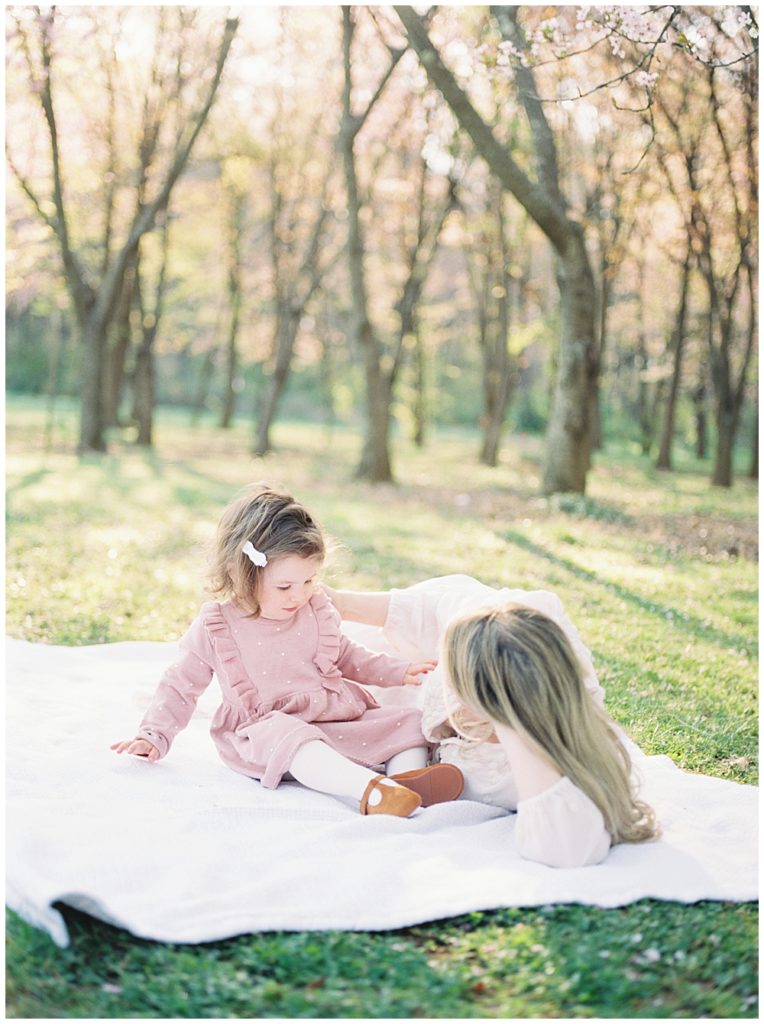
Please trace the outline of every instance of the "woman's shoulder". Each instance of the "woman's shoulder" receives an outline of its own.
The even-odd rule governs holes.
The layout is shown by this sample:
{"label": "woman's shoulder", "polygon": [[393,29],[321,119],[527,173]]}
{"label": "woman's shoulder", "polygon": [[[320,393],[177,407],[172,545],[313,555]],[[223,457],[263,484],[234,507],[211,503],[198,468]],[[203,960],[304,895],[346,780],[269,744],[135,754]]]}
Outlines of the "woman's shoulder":
{"label": "woman's shoulder", "polygon": [[564,613],[564,604],[558,595],[551,591],[541,590],[532,590],[534,591],[507,588],[500,593],[506,598],[507,603],[521,604],[534,609],[556,619]]}

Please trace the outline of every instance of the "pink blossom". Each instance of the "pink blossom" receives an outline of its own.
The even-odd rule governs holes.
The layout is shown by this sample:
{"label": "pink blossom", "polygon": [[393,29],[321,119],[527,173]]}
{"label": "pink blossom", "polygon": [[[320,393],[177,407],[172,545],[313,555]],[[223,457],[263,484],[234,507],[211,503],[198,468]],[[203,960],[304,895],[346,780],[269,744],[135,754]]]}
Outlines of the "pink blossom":
{"label": "pink blossom", "polygon": [[645,70],[639,70],[634,77],[636,84],[645,88],[651,88],[657,80],[658,74],[654,72],[649,72]]}

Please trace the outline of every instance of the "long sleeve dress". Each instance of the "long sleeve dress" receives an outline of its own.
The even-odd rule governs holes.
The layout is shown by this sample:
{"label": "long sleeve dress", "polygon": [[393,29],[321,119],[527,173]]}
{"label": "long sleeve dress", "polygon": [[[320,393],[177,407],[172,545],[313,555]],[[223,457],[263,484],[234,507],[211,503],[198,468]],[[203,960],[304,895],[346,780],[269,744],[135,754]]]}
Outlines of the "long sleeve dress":
{"label": "long sleeve dress", "polygon": [[276,787],[288,770],[296,751],[309,740],[322,740],[355,762],[372,768],[385,764],[393,755],[411,748],[428,746],[421,730],[421,711],[410,707],[382,707],[364,685],[400,686],[411,660],[373,652],[351,641],[341,632],[339,615],[323,593],[317,593],[287,621],[253,617],[234,602],[207,602],[179,643],[180,657],[164,674],[136,735],[154,745],[164,758],[177,734],[188,724],[198,700],[216,674],[223,697],[209,729],[222,761],[232,769],[259,780],[268,788]]}
{"label": "long sleeve dress", "polygon": [[[437,745],[436,759],[459,766],[465,778],[464,798],[495,804],[517,813],[516,842],[521,856],[555,866],[581,866],[600,862],[607,854],[611,841],[601,813],[593,801],[565,776],[548,789],[527,800],[518,801],[516,785],[503,747],[495,742],[464,739],[451,725],[450,716],[459,711],[459,721],[465,721],[463,706],[445,678],[441,665],[424,680],[422,729],[426,738]],[[454,575],[424,581],[409,588],[392,591],[383,634],[391,648],[405,657],[415,651],[418,657],[438,657],[445,629],[454,618],[484,608],[501,606],[513,602],[529,606],[553,618],[566,634],[581,665],[584,681],[594,703],[602,708],[605,695],[597,677],[590,654],[567,615],[559,598],[550,592],[491,588],[468,576]],[[492,731],[482,722],[485,735]]]}

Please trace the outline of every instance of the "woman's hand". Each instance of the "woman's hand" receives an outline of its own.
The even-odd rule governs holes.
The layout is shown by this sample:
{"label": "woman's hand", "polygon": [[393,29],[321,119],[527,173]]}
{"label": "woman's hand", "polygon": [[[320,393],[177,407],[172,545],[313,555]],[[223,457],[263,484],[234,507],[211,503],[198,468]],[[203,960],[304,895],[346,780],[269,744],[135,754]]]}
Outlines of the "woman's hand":
{"label": "woman's hand", "polygon": [[421,685],[423,680],[419,677],[427,674],[437,666],[437,660],[428,660],[417,663],[412,663],[408,668],[403,680],[403,685]]}
{"label": "woman's hand", "polygon": [[152,763],[156,762],[160,756],[160,751],[152,744],[143,739],[136,738],[128,741],[121,741],[111,745],[110,749],[120,754],[124,752],[137,757],[143,758]]}

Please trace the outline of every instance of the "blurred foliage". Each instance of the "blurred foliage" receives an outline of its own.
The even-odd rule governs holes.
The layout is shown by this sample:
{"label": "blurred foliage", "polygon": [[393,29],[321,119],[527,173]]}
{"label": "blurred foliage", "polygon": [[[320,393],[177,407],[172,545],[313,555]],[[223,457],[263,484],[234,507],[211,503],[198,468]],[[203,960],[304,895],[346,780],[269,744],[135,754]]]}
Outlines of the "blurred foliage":
{"label": "blurred foliage", "polygon": [[[364,403],[361,353],[348,350],[349,283],[343,255],[346,198],[334,156],[342,83],[338,8],[246,7],[215,106],[188,169],[173,192],[171,246],[165,307],[156,346],[158,402],[220,412],[226,387],[224,349],[228,320],[224,222],[226,192],[233,185],[242,193],[242,310],[235,389],[240,415],[255,417],[271,367],[277,291],[291,285],[316,205],[329,211],[320,257],[332,264],[300,322],[293,372],[279,415],[356,422]],[[590,238],[595,269],[611,291],[601,388],[605,432],[613,439],[643,441],[641,419],[657,434],[671,364],[671,335],[687,231],[680,211],[685,195],[668,192],[663,165],[682,166],[682,154],[655,101],[657,143],[650,148],[640,110],[651,96],[629,78],[612,89],[593,89],[578,102],[548,103],[564,187]],[[445,174],[458,181],[459,207],[447,219],[419,312],[428,416],[432,425],[473,427],[482,420],[483,398],[475,303],[466,274],[465,254],[471,247],[479,266],[490,184],[486,170],[410,53],[401,61],[358,141],[357,158],[366,207],[365,240],[373,320],[388,347],[397,327],[395,305],[414,225],[416,168],[425,160],[427,194],[442,192]],[[213,9],[64,8],[58,10],[52,42],[63,169],[73,232],[89,267],[103,257],[107,186],[114,186],[116,227],[123,226],[133,206],[141,105],[155,41],[185,53],[184,75],[209,61],[221,14]],[[7,383],[15,393],[77,395],[80,353],[53,238],[11,173],[8,187]],[[559,327],[555,258],[541,232],[506,198],[512,304],[508,348],[522,363],[508,415],[509,427],[534,434],[544,430]],[[671,110],[682,101],[681,124],[700,146],[694,159],[720,274],[728,273],[735,254],[734,204],[708,102],[706,72],[697,48],[666,45],[655,90]],[[435,18],[447,60],[469,79],[476,104],[527,171],[534,167],[532,135],[517,103],[508,60],[499,59],[497,28],[484,8],[440,7]],[[539,89],[552,97],[573,81],[595,85],[618,77],[636,56],[624,40],[641,16],[620,8],[622,57],[604,43],[561,62],[556,32],[581,33],[602,11],[561,6],[522,11],[537,47]],[[48,205],[49,171],[44,123],[16,22],[34,36],[34,9],[17,7],[8,12],[7,134],[14,165]],[[677,434],[680,443],[693,444],[695,429],[691,392],[708,378],[708,300],[701,276],[693,273]],[[383,43],[401,32],[390,9],[358,13],[357,42],[365,57],[356,70],[359,101],[372,95],[389,52]],[[715,74],[726,114],[727,138],[738,181],[748,151],[741,106],[745,83],[734,69]],[[401,430],[411,432],[416,381],[409,356],[394,397]],[[713,43],[744,46],[747,31],[742,9],[727,8]],[[714,28],[704,7],[680,9],[685,39]],[[751,383],[738,440],[751,448],[755,388]],[[741,298],[734,317],[733,350],[739,349],[747,312]],[[179,97],[171,98],[160,131],[169,138],[174,117],[182,115]],[[149,236],[143,254],[149,278],[155,272],[157,240]],[[67,343],[60,347],[61,316],[69,321]],[[274,271],[274,231],[283,256]],[[128,359],[125,389],[129,393],[133,353]],[[110,123],[116,134],[116,149],[110,149]]]}

